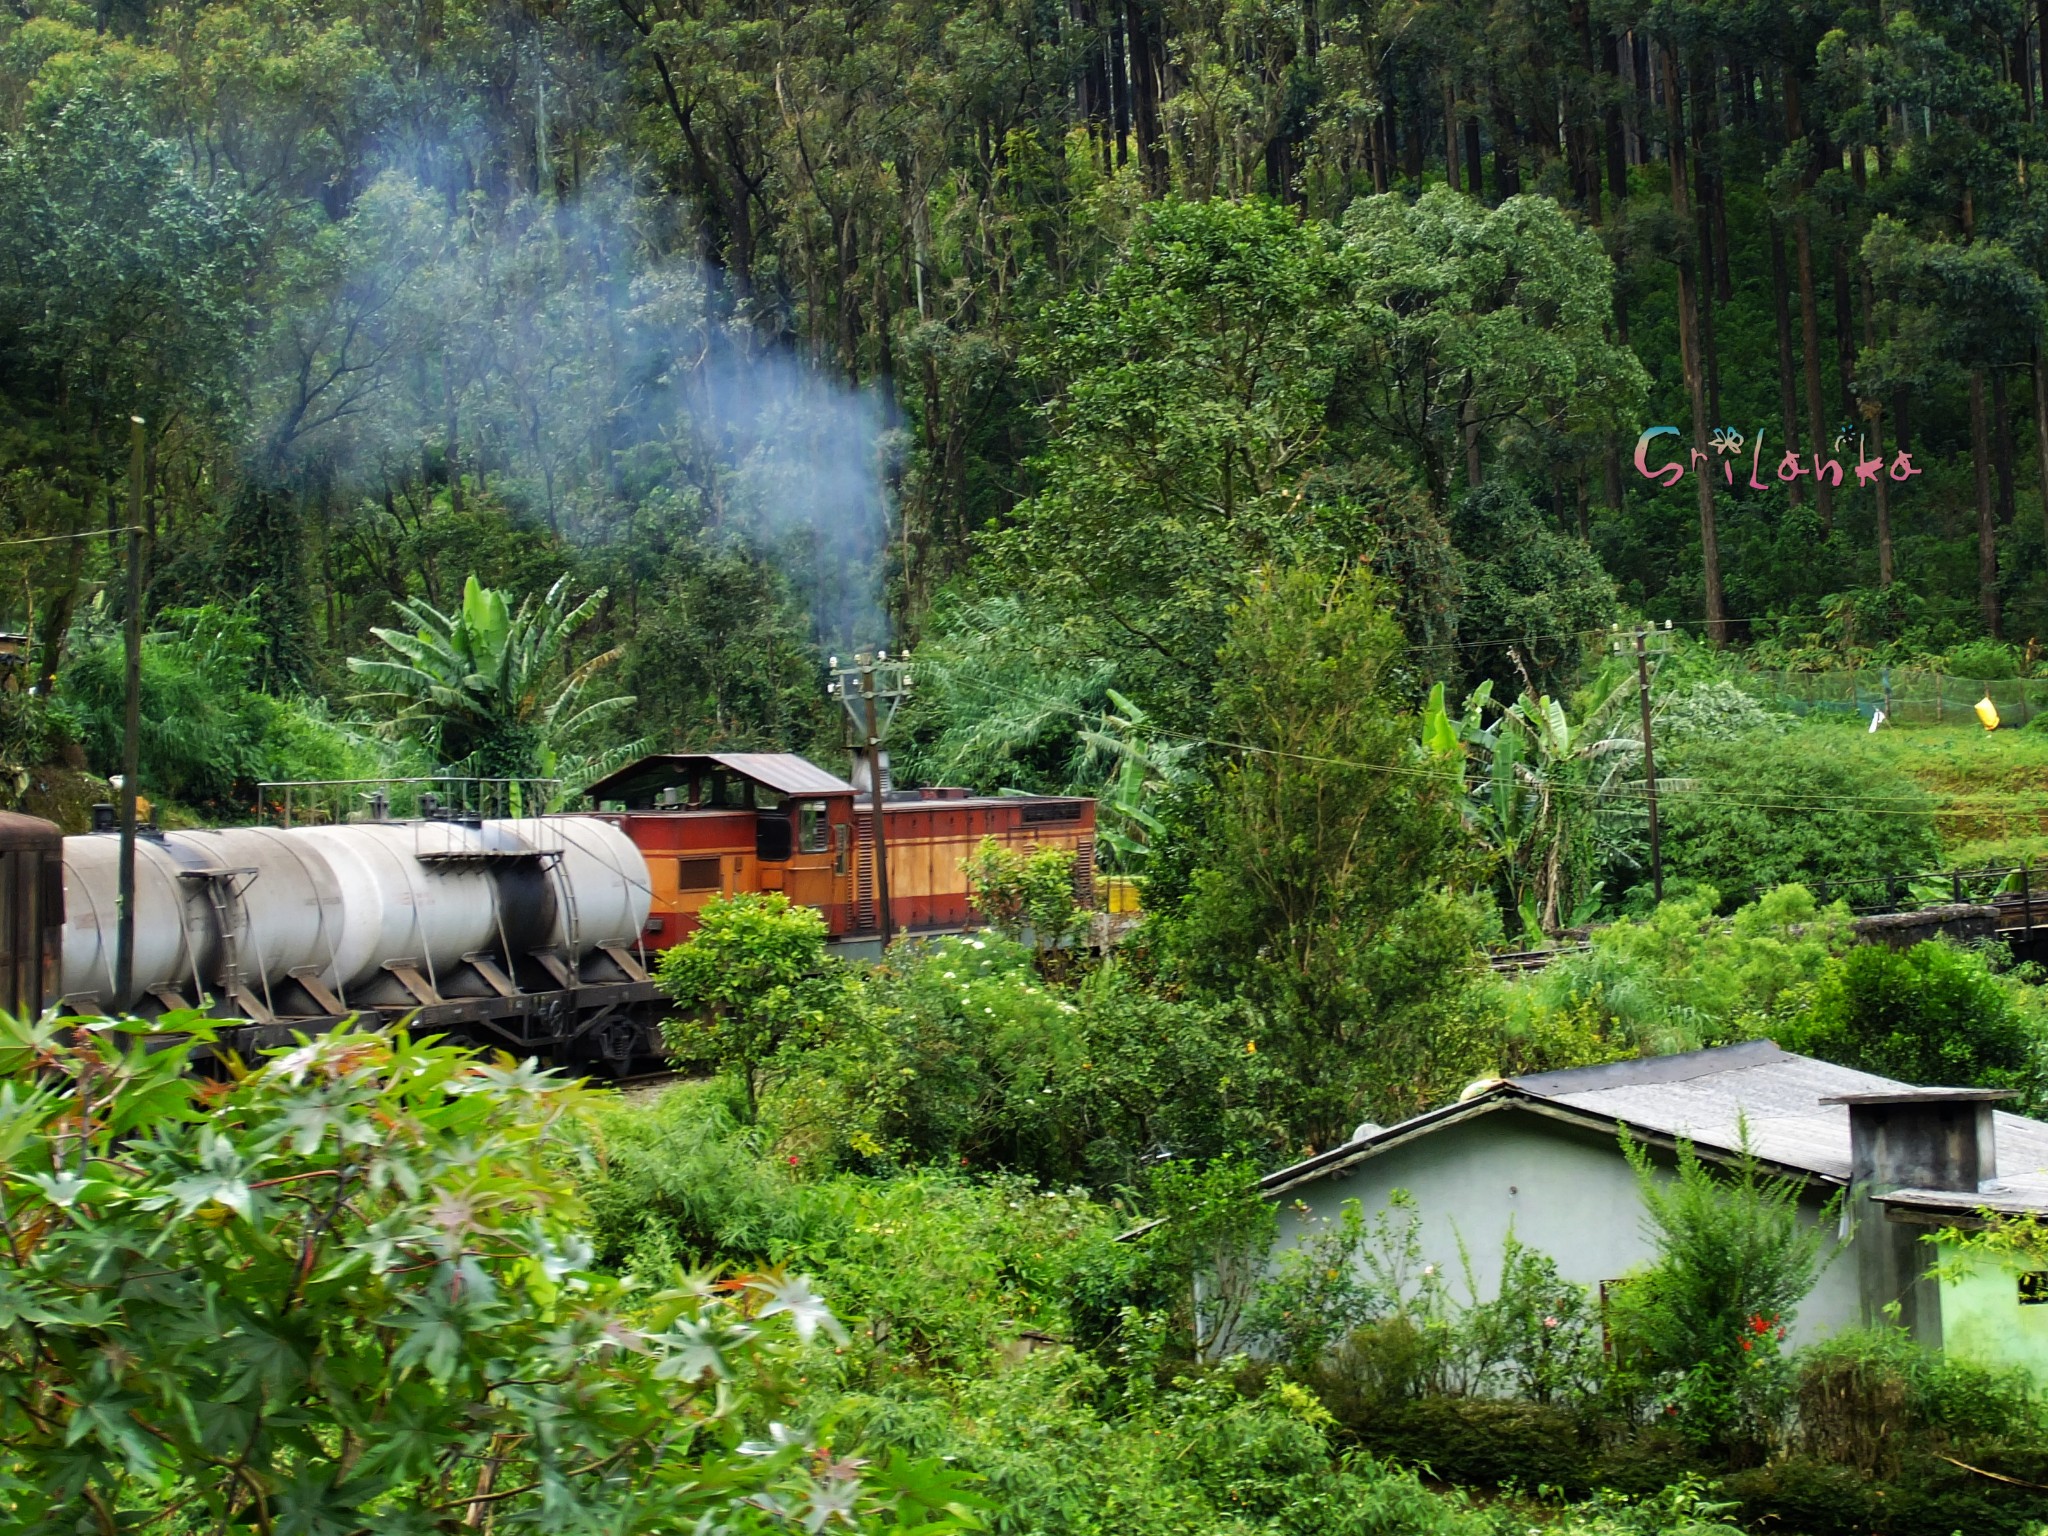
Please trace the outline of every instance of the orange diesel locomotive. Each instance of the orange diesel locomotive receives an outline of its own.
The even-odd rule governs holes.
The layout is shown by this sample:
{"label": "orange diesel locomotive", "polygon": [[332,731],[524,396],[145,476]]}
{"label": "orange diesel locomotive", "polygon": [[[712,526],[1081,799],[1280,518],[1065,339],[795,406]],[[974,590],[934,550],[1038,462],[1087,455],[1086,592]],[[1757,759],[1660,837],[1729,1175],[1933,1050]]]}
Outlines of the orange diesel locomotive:
{"label": "orange diesel locomotive", "polygon": [[[867,792],[794,754],[693,753],[650,756],[590,786],[586,793],[640,850],[647,864],[653,897],[641,945],[655,951],[677,943],[696,927],[698,911],[711,896],[775,890],[823,914],[831,941],[843,950],[875,952],[881,935],[871,801]],[[974,796],[962,788],[884,790],[882,832],[893,934],[955,931],[977,924],[962,866],[986,838],[1013,849],[1054,847],[1074,851],[1076,897],[1084,905],[1092,905],[1096,806],[1090,798],[1030,795]]]}

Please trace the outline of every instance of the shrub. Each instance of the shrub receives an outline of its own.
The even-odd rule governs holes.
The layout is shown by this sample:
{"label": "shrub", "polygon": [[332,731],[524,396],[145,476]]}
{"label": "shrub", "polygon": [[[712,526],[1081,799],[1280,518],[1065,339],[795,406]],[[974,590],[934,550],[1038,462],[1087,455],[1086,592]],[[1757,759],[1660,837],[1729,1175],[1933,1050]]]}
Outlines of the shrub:
{"label": "shrub", "polygon": [[996,932],[1013,941],[1031,941],[1039,952],[1042,964],[1086,927],[1087,915],[1077,904],[1074,887],[1075,853],[1058,847],[1034,847],[1025,853],[1006,848],[990,837],[983,838],[974,856],[963,865],[974,906]]}
{"label": "shrub", "polygon": [[1435,1303],[1445,1289],[1437,1270],[1421,1261],[1420,1212],[1405,1191],[1395,1191],[1392,1205],[1368,1222],[1357,1199],[1344,1201],[1334,1223],[1324,1219],[1319,1229],[1305,1229],[1298,1242],[1280,1254],[1246,1312],[1246,1337],[1275,1353],[1299,1372],[1314,1368],[1333,1348],[1362,1328],[1393,1316],[1442,1313]]}
{"label": "shrub", "polygon": [[1942,670],[1956,677],[1979,681],[2012,679],[2026,675],[2031,669],[2026,657],[2018,648],[2010,644],[1993,640],[1974,640],[1951,648],[1943,659]]}
{"label": "shrub", "polygon": [[1593,1487],[1593,1457],[1576,1415],[1565,1407],[1524,1402],[1449,1396],[1434,1396],[1402,1401],[1377,1401],[1353,1416],[1339,1414],[1362,1446],[1373,1453],[1454,1484],[1491,1487],[1548,1488],[1579,1495]]}
{"label": "shrub", "polygon": [[975,936],[901,947],[864,984],[876,1060],[858,1059],[845,1039],[835,1042],[819,1069],[846,1077],[850,1096],[868,1082],[878,1144],[898,1158],[1015,1169],[1058,1184],[1080,1181],[1100,1190],[1137,1183],[1148,1163],[1167,1157],[1201,1162],[1240,1151],[1269,1152],[1286,1144],[1273,1123],[1294,1085],[1281,1064],[1255,1048],[1242,1015],[1227,1005],[1164,998],[1145,988],[1125,965],[1112,958],[1069,989],[1048,985],[1035,968],[1031,950],[996,936]]}
{"label": "shrub", "polygon": [[1913,1084],[2020,1088],[2034,1102],[2042,1090],[2041,1057],[2042,1028],[2036,1003],[2022,985],[1998,977],[1984,952],[1963,950],[1942,941],[1928,941],[1902,951],[1878,944],[1856,948],[1829,970],[1815,990],[1810,1012],[1790,1022],[1779,1038],[1788,1048]]}
{"label": "shrub", "polygon": [[[414,1532],[492,1519],[562,1532],[760,1530],[825,1521],[836,1510],[938,1515],[958,1498],[951,1475],[901,1462],[879,1479],[790,1437],[758,1456],[734,1447],[743,1419],[786,1398],[775,1382],[798,1357],[790,1342],[839,1327],[802,1278],[773,1273],[637,1296],[592,1267],[577,1202],[545,1166],[576,1095],[543,1074],[394,1035],[329,1034],[219,1083],[186,1075],[208,1026],[195,1014],[157,1020],[6,1027],[0,1094],[0,1211],[0,1512],[9,1531],[47,1535],[140,1529],[175,1510],[184,1529]],[[156,1048],[163,1028],[194,1031],[192,1040]]]}
{"label": "shrub", "polygon": [[1660,772],[1695,787],[1672,789],[1661,798],[1663,858],[1668,882],[1675,876],[1711,888],[1725,899],[1741,900],[1751,889],[1793,882],[1838,884],[1936,867],[1941,852],[1931,797],[1901,770],[1865,752],[1859,739],[1846,730],[1811,727],[1787,733],[1757,732],[1726,740],[1698,738],[1676,744],[1659,762]]}
{"label": "shrub", "polygon": [[795,905],[778,892],[709,898],[699,913],[699,929],[663,955],[655,979],[685,1013],[663,1024],[668,1048],[682,1061],[708,1061],[734,1073],[741,1086],[748,1119],[756,1118],[763,1075],[783,1051],[820,1038],[852,1000],[845,976],[826,955],[824,917],[814,909]]}
{"label": "shrub", "polygon": [[1623,1136],[1623,1149],[1631,1162],[1658,1257],[1652,1269],[1631,1277],[1608,1301],[1618,1368],[1674,1408],[1680,1428],[1719,1451],[1741,1454],[1776,1441],[1789,1395],[1789,1375],[1780,1345],[1798,1304],[1812,1287],[1826,1246],[1825,1219],[1810,1223],[1802,1212],[1798,1182],[1767,1176],[1746,1145],[1728,1173],[1712,1172],[1685,1141],[1678,1144],[1675,1179],[1665,1180],[1645,1147]]}
{"label": "shrub", "polygon": [[1803,886],[1786,886],[1767,893],[1725,922],[1715,919],[1712,897],[1674,898],[1638,920],[1625,918],[1595,932],[1587,953],[1562,956],[1540,972],[1512,983],[1507,990],[1506,1029],[1512,1051],[1570,1051],[1576,1058],[1555,1065],[1577,1065],[1625,1054],[1678,1052],[1779,1031],[1808,1008],[1813,990],[1854,942],[1848,910],[1839,903],[1822,909]]}

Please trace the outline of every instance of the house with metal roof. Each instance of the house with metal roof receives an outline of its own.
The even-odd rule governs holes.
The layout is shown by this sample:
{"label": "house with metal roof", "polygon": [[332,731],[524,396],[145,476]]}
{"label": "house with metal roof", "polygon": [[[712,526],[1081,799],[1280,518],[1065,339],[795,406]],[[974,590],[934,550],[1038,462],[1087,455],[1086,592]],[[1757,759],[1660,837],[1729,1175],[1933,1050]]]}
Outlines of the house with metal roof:
{"label": "house with metal roof", "polygon": [[1720,1048],[1477,1083],[1459,1101],[1390,1127],[1362,1126],[1354,1140],[1267,1176],[1261,1188],[1280,1208],[1279,1250],[1300,1242],[1356,1199],[1369,1217],[1404,1190],[1417,1203],[1425,1257],[1470,1280],[1481,1299],[1496,1293],[1507,1235],[1552,1257],[1563,1277],[1597,1290],[1651,1265],[1655,1257],[1635,1173],[1620,1148],[1624,1131],[1668,1169],[1682,1140],[1707,1162],[1732,1163],[1746,1146],[1769,1171],[1797,1182],[1807,1220],[1828,1223],[1831,1256],[1793,1324],[1794,1342],[1805,1342],[1894,1315],[1926,1342],[2000,1365],[2027,1364],[2048,1385],[2048,1304],[2048,1278],[2008,1267],[1948,1264],[1933,1278],[1943,1233],[1983,1222],[1986,1211],[2048,1219],[2048,1124],[1997,1109],[2001,1091],[1915,1087],[1792,1053],[1763,1039]]}

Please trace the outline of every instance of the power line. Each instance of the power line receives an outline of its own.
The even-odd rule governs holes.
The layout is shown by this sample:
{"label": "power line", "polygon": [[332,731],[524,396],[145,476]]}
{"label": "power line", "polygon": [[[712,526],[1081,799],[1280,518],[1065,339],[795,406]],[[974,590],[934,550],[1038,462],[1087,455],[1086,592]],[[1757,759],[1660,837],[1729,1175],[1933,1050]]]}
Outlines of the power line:
{"label": "power line", "polygon": [[[1928,817],[1967,815],[1973,810],[2032,809],[2048,813],[2048,792],[2035,796],[1978,797],[1920,808],[1900,806],[1889,796],[1844,796],[1831,799],[1773,800],[1699,789],[1674,789],[1672,780],[1664,780],[1659,789],[1664,797],[1754,809],[1809,813],[1833,811],[1846,814]],[[1471,788],[1465,771],[1355,761],[1221,740],[1153,726],[1155,733],[1192,746],[1204,746],[1226,751],[1440,782],[1465,790]],[[1051,713],[1069,715],[1082,722],[1098,722],[1098,715],[1062,701],[1009,688],[982,678],[976,686],[1007,695]],[[1546,787],[1549,793],[1576,796],[1593,802],[1622,798],[1594,786],[1553,783]]]}
{"label": "power line", "polygon": [[0,548],[67,542],[77,540],[106,538],[121,534],[142,534],[147,532],[146,526],[138,525],[125,525],[115,527],[95,529],[72,533],[40,537],[0,540]]}

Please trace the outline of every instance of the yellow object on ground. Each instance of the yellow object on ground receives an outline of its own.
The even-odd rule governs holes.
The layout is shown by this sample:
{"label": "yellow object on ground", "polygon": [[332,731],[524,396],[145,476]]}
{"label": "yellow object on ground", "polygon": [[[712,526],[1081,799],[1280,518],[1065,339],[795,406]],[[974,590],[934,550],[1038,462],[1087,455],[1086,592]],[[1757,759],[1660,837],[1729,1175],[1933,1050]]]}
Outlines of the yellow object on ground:
{"label": "yellow object on ground", "polygon": [[2000,718],[1996,705],[1987,693],[1974,707],[1976,715],[1987,731],[1996,730],[2000,723]]}
{"label": "yellow object on ground", "polygon": [[1104,879],[1106,910],[1112,913],[1135,913],[1140,910],[1139,893],[1136,881],[1128,877],[1111,876]]}

